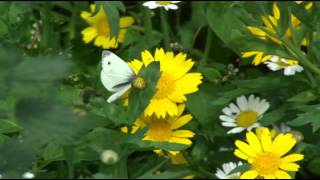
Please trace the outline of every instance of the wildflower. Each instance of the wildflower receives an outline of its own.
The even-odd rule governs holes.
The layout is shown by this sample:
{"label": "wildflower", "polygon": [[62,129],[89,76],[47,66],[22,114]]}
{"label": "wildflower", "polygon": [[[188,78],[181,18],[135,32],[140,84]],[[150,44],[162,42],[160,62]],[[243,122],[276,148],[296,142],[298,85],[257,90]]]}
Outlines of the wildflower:
{"label": "wildflower", "polygon": [[[270,33],[273,34],[271,35],[266,32],[266,31],[261,28],[250,26],[248,26],[248,30],[254,35],[260,38],[260,39],[264,39],[268,38],[272,40],[274,42],[281,45],[282,43],[282,41],[273,36],[274,35],[277,33],[277,27],[278,29],[281,14],[280,10],[275,2],[274,4],[273,2],[273,15],[267,16],[269,17],[263,16],[261,18],[262,20],[266,30]],[[291,25],[292,27],[298,29],[301,27],[301,23],[299,19],[295,16],[292,13],[290,17]],[[285,33],[285,38],[289,39],[292,37],[292,33],[290,29],[289,27]],[[303,45],[307,45],[307,41],[305,38],[302,43]]]}
{"label": "wildflower", "polygon": [[146,67],[153,61],[160,63],[160,70],[161,74],[156,86],[157,90],[156,93],[145,110],[144,113],[145,116],[150,116],[154,115],[158,118],[165,118],[167,114],[171,116],[177,116],[178,112],[178,103],[184,103],[187,99],[185,95],[193,93],[198,91],[198,86],[202,81],[202,77],[201,73],[188,73],[195,63],[192,60],[187,58],[186,54],[180,53],[176,55],[172,52],[166,52],[162,49],[156,49],[154,56],[147,50],[141,53],[142,61],[136,59],[130,62],[129,64],[137,75],[142,67]]}
{"label": "wildflower", "polygon": [[240,175],[241,175],[240,172],[236,172],[231,174],[232,171],[239,166],[243,165],[242,164],[242,162],[235,163],[233,162],[228,162],[230,163],[225,163],[222,165],[222,169],[218,168],[215,174],[217,178],[222,179],[239,179]]}
{"label": "wildflower", "polygon": [[[184,104],[178,105],[178,114],[175,116],[167,116],[164,118],[159,118],[155,116],[143,116],[137,119],[133,125],[131,133],[136,133],[138,129],[144,128],[148,128],[144,136],[143,140],[151,141],[156,142],[164,142],[182,144],[187,145],[191,145],[192,141],[188,138],[192,138],[195,134],[189,130],[182,130],[178,128],[180,128],[189,122],[192,118],[191,114],[182,115],[185,108]],[[121,127],[121,132],[128,133],[128,127]]]}
{"label": "wildflower", "polygon": [[173,10],[177,10],[178,8],[177,3],[182,2],[180,1],[148,1],[144,3],[143,2],[143,6],[148,7],[150,9],[155,9],[161,7],[162,7],[166,10],[168,11],[169,9]]}
{"label": "wildflower", "polygon": [[279,70],[284,69],[284,75],[288,76],[295,75],[296,72],[301,72],[304,70],[303,67],[298,64],[298,61],[286,59],[285,58],[281,58],[278,56],[272,56],[269,61],[264,62],[270,70],[274,71],[278,71]]}
{"label": "wildflower", "polygon": [[96,5],[93,3],[90,7],[91,12],[84,11],[81,13],[81,17],[91,26],[86,28],[81,32],[83,36],[83,41],[87,44],[94,40],[94,45],[98,47],[102,47],[106,49],[113,48],[117,48],[119,43],[123,42],[125,37],[126,29],[134,23],[134,19],[133,18],[129,16],[121,17],[120,20],[119,25],[120,27],[118,37],[111,37],[111,29],[109,21],[107,15],[104,10],[102,6],[100,8],[97,14],[93,14],[95,11]]}
{"label": "wildflower", "polygon": [[261,125],[257,122],[267,110],[269,108],[270,104],[264,99],[260,100],[260,98],[253,95],[250,95],[248,99],[244,96],[238,97],[236,101],[237,105],[236,104],[232,103],[227,107],[226,107],[222,110],[224,114],[224,115],[219,116],[219,117],[222,122],[222,126],[228,127],[232,127],[234,128],[229,131],[228,130],[228,134],[241,132],[246,129],[250,131],[252,129],[260,126]]}
{"label": "wildflower", "polygon": [[264,128],[259,136],[250,131],[246,133],[246,137],[247,143],[242,141],[236,140],[235,144],[237,148],[234,152],[235,155],[241,159],[246,160],[251,166],[250,170],[243,173],[240,178],[243,179],[254,179],[258,177],[262,177],[266,179],[289,179],[293,178],[286,171],[295,172],[299,170],[300,166],[294,162],[296,162],[301,160],[305,157],[301,154],[292,154],[286,155],[294,146],[296,142],[295,138],[289,133],[282,133],[278,135],[273,139],[270,131],[268,128]]}
{"label": "wildflower", "polygon": [[243,52],[242,55],[243,58],[248,58],[254,56],[254,60],[253,58],[252,64],[256,66],[268,60],[273,56],[271,55],[265,55],[265,53],[260,51],[250,51],[246,52]]}

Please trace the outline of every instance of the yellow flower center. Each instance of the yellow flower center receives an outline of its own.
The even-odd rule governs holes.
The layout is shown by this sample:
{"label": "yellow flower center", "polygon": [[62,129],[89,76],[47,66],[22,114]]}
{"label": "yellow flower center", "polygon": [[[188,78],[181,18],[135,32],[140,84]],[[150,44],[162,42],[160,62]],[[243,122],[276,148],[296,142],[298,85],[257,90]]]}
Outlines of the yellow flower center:
{"label": "yellow flower center", "polygon": [[171,4],[171,1],[155,1],[157,4],[162,5],[167,5]]}
{"label": "yellow flower center", "polygon": [[257,121],[258,117],[258,113],[254,111],[250,110],[246,110],[241,112],[240,113],[236,118],[237,125],[244,128],[247,128],[254,124]]}
{"label": "yellow flower center", "polygon": [[159,80],[158,79],[157,87],[157,91],[155,95],[155,98],[160,99],[165,98],[171,94],[174,90],[175,88],[175,81],[170,75],[166,74],[162,74]]}
{"label": "yellow flower center", "polygon": [[281,157],[273,153],[269,152],[262,152],[261,154],[257,155],[257,156],[252,164],[252,168],[257,171],[259,175],[265,176],[268,175],[273,174],[278,170],[281,163]]}
{"label": "yellow flower center", "polygon": [[151,139],[155,141],[160,141],[158,142],[165,141],[166,141],[170,139],[172,131],[170,125],[167,121],[163,120],[156,120],[154,119],[149,125],[149,130],[148,130],[146,135]]}
{"label": "yellow flower center", "polygon": [[146,83],[144,79],[141,77],[136,77],[133,81],[132,83],[133,87],[137,88],[138,89],[144,89],[146,87]]}
{"label": "yellow flower center", "polygon": [[102,18],[98,20],[96,24],[97,30],[99,35],[102,35],[109,36],[110,34],[109,22],[108,21],[106,18],[107,17],[103,18]]}

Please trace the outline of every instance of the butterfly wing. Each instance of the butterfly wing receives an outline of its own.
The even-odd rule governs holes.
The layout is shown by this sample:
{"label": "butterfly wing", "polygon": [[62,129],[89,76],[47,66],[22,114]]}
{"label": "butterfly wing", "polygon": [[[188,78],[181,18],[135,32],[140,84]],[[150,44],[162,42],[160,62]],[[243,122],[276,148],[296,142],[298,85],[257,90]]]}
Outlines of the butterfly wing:
{"label": "butterfly wing", "polygon": [[112,103],[113,102],[119,98],[128,91],[131,87],[131,83],[128,84],[124,85],[123,85],[120,90],[116,92],[110,96],[107,100],[108,103]]}
{"label": "butterfly wing", "polygon": [[112,92],[115,92],[119,90],[119,88],[114,88],[119,85],[124,84],[132,80],[132,79],[135,75],[133,71],[129,65],[119,57],[113,53],[109,51],[104,50],[102,54],[102,64],[101,79],[102,83],[106,89]]}
{"label": "butterfly wing", "polygon": [[127,90],[131,88],[131,80],[134,78],[135,74],[129,65],[119,57],[113,53],[109,51],[104,50],[102,54],[102,70],[100,74],[101,81],[103,85],[108,91],[115,92],[112,96],[109,97],[108,102],[112,102],[122,96]]}

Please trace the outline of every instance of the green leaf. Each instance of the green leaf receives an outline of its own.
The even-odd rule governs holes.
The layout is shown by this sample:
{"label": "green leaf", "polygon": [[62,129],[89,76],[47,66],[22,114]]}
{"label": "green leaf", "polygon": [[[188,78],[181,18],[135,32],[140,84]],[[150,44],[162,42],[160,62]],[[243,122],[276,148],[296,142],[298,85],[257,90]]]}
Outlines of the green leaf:
{"label": "green leaf", "polygon": [[111,1],[96,1],[96,12],[98,12],[101,6],[104,8],[106,15],[108,19],[111,31],[110,32],[110,37],[118,37],[118,35],[120,28],[120,16],[118,10],[119,6],[122,8],[121,5],[118,4],[120,3],[115,3]]}
{"label": "green leaf", "polygon": [[22,128],[12,121],[8,120],[0,120],[0,134],[4,134],[13,133],[19,132]]}
{"label": "green leaf", "polygon": [[143,89],[138,89],[133,87],[130,93],[129,97],[129,101],[128,114],[130,114],[130,116],[127,123],[131,124],[141,115],[150,102],[151,98],[153,97],[156,92],[156,85],[160,76],[160,66],[158,62],[153,62],[146,67],[141,69],[141,70],[137,76],[142,77],[145,81],[147,86]]}
{"label": "green leaf", "polygon": [[316,175],[320,176],[320,171],[319,173],[320,165],[320,157],[316,157],[318,158],[313,159],[309,162],[307,167],[310,172]]}
{"label": "green leaf", "polygon": [[244,173],[242,172],[248,171],[251,167],[251,165],[246,163],[242,165],[237,167],[230,172],[229,174],[231,174],[239,172]]}
{"label": "green leaf", "polygon": [[53,100],[49,100],[37,98],[26,98],[17,102],[15,111],[15,115],[19,124],[25,129],[23,135],[29,139],[37,145],[45,144],[51,141],[55,140],[60,143],[70,143],[77,137],[81,135],[86,132],[95,125],[95,121],[91,116],[90,120],[89,117],[77,115],[77,114],[72,112],[72,109],[64,105]]}
{"label": "green leaf", "polygon": [[0,39],[1,37],[2,36],[8,33],[8,27],[5,23],[4,21],[0,20]]}
{"label": "green leaf", "polygon": [[263,116],[260,120],[260,121],[264,126],[268,126],[273,124],[280,120],[284,117],[286,116],[286,111],[288,107],[286,105],[282,105],[284,106],[280,107],[273,111],[269,112],[268,112],[265,114]]}
{"label": "green leaf", "polygon": [[305,104],[312,101],[316,100],[318,98],[314,93],[312,90],[308,90],[301,92],[294,96],[289,99],[288,98],[288,102],[293,102],[301,104]]}
{"label": "green leaf", "polygon": [[218,79],[222,77],[221,73],[216,69],[215,68],[207,67],[202,67],[204,68],[200,68],[199,70],[205,77],[207,79],[211,82],[216,82],[217,80]]}
{"label": "green leaf", "polygon": [[[29,142],[25,141],[21,142],[21,140],[15,139],[10,139],[5,141],[5,143],[1,144],[0,145],[0,165],[1,173],[3,176],[3,178],[16,178],[18,177],[12,177],[18,172],[22,173],[26,172],[35,160],[35,152],[30,145]],[[18,178],[22,176],[19,173]]]}
{"label": "green leaf", "polygon": [[63,155],[64,155],[63,147],[59,144],[54,142],[49,144],[45,147],[43,154],[43,157],[45,161],[51,162],[53,161],[62,160],[64,159]]}
{"label": "green leaf", "polygon": [[311,124],[313,128],[313,132],[316,132],[320,127],[320,108],[309,108],[305,113],[299,114],[297,118],[287,123],[292,126],[301,126],[306,124],[311,123]]}

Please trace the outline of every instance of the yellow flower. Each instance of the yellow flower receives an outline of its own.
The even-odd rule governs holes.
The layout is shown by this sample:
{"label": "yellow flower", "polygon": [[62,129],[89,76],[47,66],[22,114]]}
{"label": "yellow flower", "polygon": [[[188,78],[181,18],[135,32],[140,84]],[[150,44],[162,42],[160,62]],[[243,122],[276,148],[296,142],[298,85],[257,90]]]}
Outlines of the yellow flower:
{"label": "yellow flower", "polygon": [[[136,131],[142,128],[148,128],[144,136],[143,140],[157,142],[164,142],[182,144],[187,145],[191,145],[192,141],[188,138],[192,138],[195,134],[189,130],[180,130],[179,128],[183,126],[189,122],[192,118],[191,114],[182,115],[185,108],[184,104],[178,105],[178,114],[175,116],[168,116],[165,118],[159,118],[155,116],[143,116],[137,119],[132,127],[131,133],[136,133]],[[121,132],[128,133],[128,127],[121,127]]]}
{"label": "yellow flower", "polygon": [[161,74],[156,86],[157,91],[147,107],[144,112],[144,116],[149,116],[156,115],[157,118],[164,118],[167,114],[171,116],[177,116],[178,112],[178,103],[183,103],[187,100],[185,95],[198,91],[198,86],[202,81],[202,77],[201,73],[188,73],[195,63],[191,59],[187,59],[187,55],[183,53],[180,53],[176,55],[172,52],[166,52],[162,49],[156,49],[154,56],[147,50],[141,53],[142,61],[136,59],[130,62],[129,64],[137,75],[142,67],[147,67],[151,62],[155,61],[160,63],[160,70]]}
{"label": "yellow flower", "polygon": [[246,139],[248,143],[241,141],[237,140],[235,143],[238,149],[235,150],[234,153],[237,157],[247,161],[251,166],[250,170],[246,171],[241,175],[241,179],[254,179],[258,177],[262,177],[266,179],[289,179],[293,178],[286,171],[295,172],[299,170],[300,166],[294,162],[296,162],[301,160],[305,157],[301,154],[292,154],[286,155],[294,146],[296,142],[295,138],[293,137],[291,133],[279,133],[273,140],[270,130],[267,128],[263,128],[258,136],[250,131],[246,135]]}
{"label": "yellow flower", "polygon": [[[273,3],[273,13],[272,17],[271,15],[267,17],[266,16],[262,16],[261,18],[265,27],[270,33],[275,34],[277,33],[277,29],[279,25],[278,21],[279,22],[281,15],[280,11],[276,3]],[[253,34],[262,39],[266,39],[267,37],[269,38],[276,43],[281,45],[282,43],[280,40],[270,35],[262,29],[257,27],[249,26],[248,25],[248,30]],[[291,24],[293,28],[299,29],[301,25],[301,23],[299,19],[295,16],[291,14]],[[289,39],[292,37],[292,33],[290,29],[291,28],[288,28],[285,34],[285,37]],[[307,39],[303,39],[302,45],[308,46],[308,42]]]}
{"label": "yellow flower", "polygon": [[116,48],[118,47],[118,43],[122,43],[124,41],[126,30],[128,27],[134,23],[134,19],[133,18],[128,16],[120,18],[120,22],[119,23],[120,27],[118,37],[111,37],[111,29],[108,18],[102,6],[100,8],[97,14],[93,14],[95,11],[96,6],[97,5],[93,4],[90,7],[90,12],[84,11],[81,14],[81,16],[90,26],[86,28],[81,32],[83,36],[83,41],[87,44],[94,40],[94,45],[98,47],[101,47],[107,49],[112,48]]}
{"label": "yellow flower", "polygon": [[[176,165],[187,164],[186,160],[183,155],[180,151],[169,151],[167,155],[171,162],[171,163]],[[160,156],[165,156],[165,153],[161,150],[154,150],[154,152]]]}
{"label": "yellow flower", "polygon": [[242,55],[243,58],[248,58],[254,56],[254,58],[252,62],[252,64],[256,66],[259,65],[264,62],[268,60],[273,56],[271,55],[265,55],[265,53],[260,51],[246,51],[248,52],[243,52]]}

